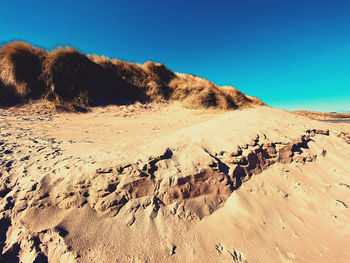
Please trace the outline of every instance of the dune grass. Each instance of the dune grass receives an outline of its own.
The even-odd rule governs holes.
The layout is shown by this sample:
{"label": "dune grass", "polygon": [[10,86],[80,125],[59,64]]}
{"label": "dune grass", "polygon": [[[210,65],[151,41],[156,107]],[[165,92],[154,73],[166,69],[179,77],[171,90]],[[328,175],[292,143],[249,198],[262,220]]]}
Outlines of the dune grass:
{"label": "dune grass", "polygon": [[194,108],[236,109],[242,107],[250,107],[264,104],[259,99],[243,94],[231,86],[220,87],[205,79],[192,75],[175,73],[162,64],[149,61],[142,65],[95,55],[86,55],[71,47],[58,48],[49,52],[25,42],[12,42],[2,46],[0,52],[0,106],[8,106],[18,103],[25,103],[30,100],[45,99],[52,101],[58,108],[68,110],[76,110],[82,107],[89,106],[112,104],[130,104],[138,101],[143,103],[152,101],[163,102],[175,100],[180,101],[187,107]]}

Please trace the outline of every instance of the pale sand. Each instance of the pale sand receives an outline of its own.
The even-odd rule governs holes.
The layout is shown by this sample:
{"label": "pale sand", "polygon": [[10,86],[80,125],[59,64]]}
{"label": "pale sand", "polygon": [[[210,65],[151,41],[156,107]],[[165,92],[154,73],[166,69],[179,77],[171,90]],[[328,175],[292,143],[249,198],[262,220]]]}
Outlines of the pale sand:
{"label": "pale sand", "polygon": [[52,110],[46,110],[43,104],[39,103],[0,111],[0,219],[0,242],[1,262],[6,262],[18,256],[24,262],[44,261],[55,262],[326,262],[350,262],[350,124],[321,122],[276,109],[265,107],[227,112],[183,109],[179,104],[114,106],[93,109],[88,113],[56,113]]}

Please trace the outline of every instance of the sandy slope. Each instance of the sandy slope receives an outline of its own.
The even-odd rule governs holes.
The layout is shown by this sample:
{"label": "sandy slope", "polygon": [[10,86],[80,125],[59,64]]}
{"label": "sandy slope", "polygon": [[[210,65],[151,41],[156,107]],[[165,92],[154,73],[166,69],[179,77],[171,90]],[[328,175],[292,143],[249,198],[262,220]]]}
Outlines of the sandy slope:
{"label": "sandy slope", "polygon": [[0,250],[3,254],[0,261],[7,262],[20,258],[22,262],[45,261],[56,262],[350,262],[350,167],[350,124],[320,122],[280,110],[265,107],[228,112],[218,112],[183,109],[179,104],[115,106],[94,109],[87,114],[69,113],[56,113],[52,110],[44,110],[43,104],[36,104],[0,111],[0,118],[0,213]]}

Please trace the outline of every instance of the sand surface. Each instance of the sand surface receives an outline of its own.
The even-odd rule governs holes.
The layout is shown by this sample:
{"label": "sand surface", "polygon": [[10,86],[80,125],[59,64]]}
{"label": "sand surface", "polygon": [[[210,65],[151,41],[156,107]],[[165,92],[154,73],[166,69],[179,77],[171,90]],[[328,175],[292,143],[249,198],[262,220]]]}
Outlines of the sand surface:
{"label": "sand surface", "polygon": [[314,120],[281,110],[264,107],[226,112],[183,109],[179,104],[112,106],[93,108],[89,113],[57,113],[42,102],[25,106],[0,110],[0,262],[115,262],[350,262],[350,123],[331,123]]}

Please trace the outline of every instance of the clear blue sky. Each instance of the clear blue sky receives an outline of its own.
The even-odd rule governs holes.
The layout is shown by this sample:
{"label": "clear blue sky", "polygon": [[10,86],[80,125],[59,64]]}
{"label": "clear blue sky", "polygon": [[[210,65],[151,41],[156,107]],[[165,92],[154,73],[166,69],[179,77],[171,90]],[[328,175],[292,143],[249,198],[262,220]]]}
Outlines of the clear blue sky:
{"label": "clear blue sky", "polygon": [[12,40],[23,40],[50,50],[58,45],[70,45],[86,53],[94,53],[141,63],[150,60],[162,62],[175,71],[195,74],[206,78],[220,85],[232,85],[245,93],[259,97],[266,103],[272,106],[288,109],[300,108],[314,110],[333,111],[350,110],[350,0],[242,0],[220,1],[199,1],[165,0],[159,1],[109,0],[62,0],[58,1],[42,0],[1,0],[0,33],[0,42],[8,42]]}

